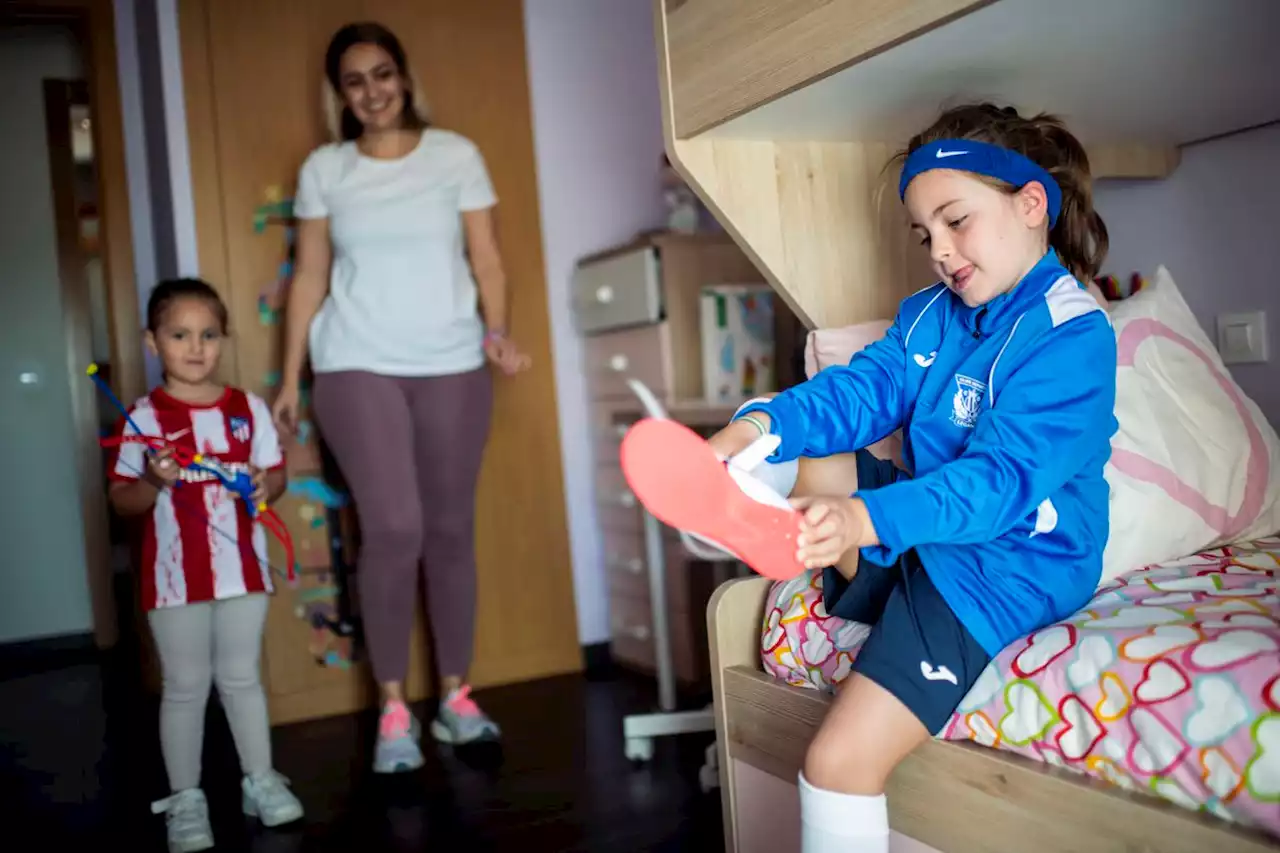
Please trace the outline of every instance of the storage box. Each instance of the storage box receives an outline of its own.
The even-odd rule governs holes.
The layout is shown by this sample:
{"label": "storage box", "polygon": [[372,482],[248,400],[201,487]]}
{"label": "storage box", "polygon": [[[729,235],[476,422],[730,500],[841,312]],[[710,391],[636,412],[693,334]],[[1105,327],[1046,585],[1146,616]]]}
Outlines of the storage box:
{"label": "storage box", "polygon": [[774,292],[766,284],[712,285],[702,287],[700,295],[701,340],[705,397],[709,402],[731,403],[776,390],[774,327]]}

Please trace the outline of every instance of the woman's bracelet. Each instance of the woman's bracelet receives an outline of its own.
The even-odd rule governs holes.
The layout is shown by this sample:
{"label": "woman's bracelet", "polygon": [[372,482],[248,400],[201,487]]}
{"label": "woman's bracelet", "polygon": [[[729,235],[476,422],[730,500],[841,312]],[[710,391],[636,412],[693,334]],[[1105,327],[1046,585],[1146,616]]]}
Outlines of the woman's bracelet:
{"label": "woman's bracelet", "polygon": [[762,421],[750,414],[739,416],[738,420],[748,422],[755,426],[759,431],[761,436],[766,436],[770,434],[770,430],[765,425]]}

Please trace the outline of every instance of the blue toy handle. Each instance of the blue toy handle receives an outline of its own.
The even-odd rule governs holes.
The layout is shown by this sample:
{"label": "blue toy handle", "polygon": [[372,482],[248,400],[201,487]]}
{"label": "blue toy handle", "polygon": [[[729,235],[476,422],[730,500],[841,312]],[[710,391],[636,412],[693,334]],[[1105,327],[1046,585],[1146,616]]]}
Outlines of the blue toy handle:
{"label": "blue toy handle", "polygon": [[251,475],[243,471],[232,474],[229,470],[215,460],[207,459],[197,453],[189,467],[205,470],[215,475],[227,490],[240,497],[246,505],[250,518],[255,518],[258,514],[258,508],[252,497],[255,489]]}
{"label": "blue toy handle", "polygon": [[257,508],[252,499],[254,489],[252,478],[247,473],[239,472],[230,482],[226,484],[228,489],[241,497],[247,507],[250,518],[257,517]]}

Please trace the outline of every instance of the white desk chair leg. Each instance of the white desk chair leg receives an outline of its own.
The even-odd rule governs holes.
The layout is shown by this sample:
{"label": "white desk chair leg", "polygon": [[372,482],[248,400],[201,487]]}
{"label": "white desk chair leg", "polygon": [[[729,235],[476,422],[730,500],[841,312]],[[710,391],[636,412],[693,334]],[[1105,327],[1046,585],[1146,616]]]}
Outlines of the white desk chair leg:
{"label": "white desk chair leg", "polygon": [[[696,711],[676,711],[676,687],[670,640],[669,616],[666,606],[666,567],[661,524],[646,511],[644,515],[646,561],[648,573],[660,710],[654,713],[629,715],[623,721],[625,754],[629,760],[646,762],[653,756],[655,737],[716,730],[712,706]],[[669,420],[668,413],[650,389],[638,380],[631,378],[628,383],[650,417]],[[697,558],[736,562],[729,556],[690,546],[693,541],[683,534],[681,538]],[[700,784],[708,791],[706,779],[718,779],[718,770],[714,763],[714,743],[708,753],[712,760],[700,770]]]}

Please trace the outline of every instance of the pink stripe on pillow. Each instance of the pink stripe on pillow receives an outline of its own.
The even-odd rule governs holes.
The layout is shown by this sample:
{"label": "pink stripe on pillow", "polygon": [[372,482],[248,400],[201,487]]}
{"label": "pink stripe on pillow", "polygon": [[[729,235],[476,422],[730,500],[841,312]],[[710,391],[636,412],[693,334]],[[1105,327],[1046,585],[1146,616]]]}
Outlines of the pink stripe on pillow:
{"label": "pink stripe on pillow", "polygon": [[1144,318],[1132,320],[1121,332],[1118,342],[1118,367],[1132,367],[1139,346],[1151,338],[1161,337],[1183,346],[1202,362],[1231,401],[1241,419],[1248,437],[1250,449],[1246,471],[1244,493],[1239,510],[1234,516],[1227,509],[1213,504],[1202,494],[1184,482],[1166,466],[1127,450],[1113,448],[1111,462],[1116,469],[1130,477],[1159,487],[1173,499],[1195,512],[1222,537],[1231,537],[1246,529],[1258,516],[1262,508],[1270,475],[1270,458],[1261,433],[1232,381],[1226,377],[1210,357],[1192,341],[1159,321]]}

